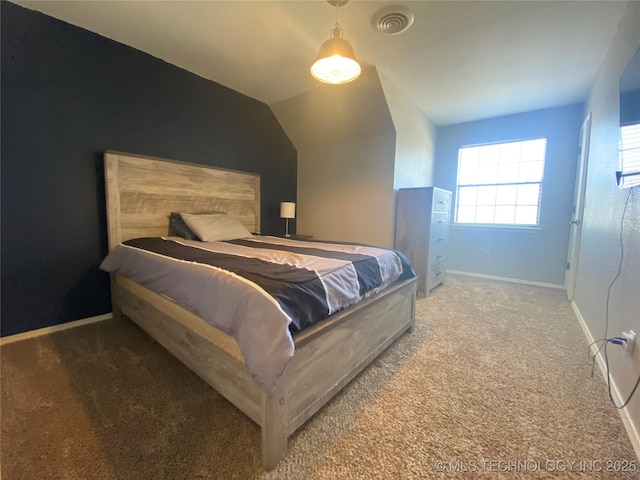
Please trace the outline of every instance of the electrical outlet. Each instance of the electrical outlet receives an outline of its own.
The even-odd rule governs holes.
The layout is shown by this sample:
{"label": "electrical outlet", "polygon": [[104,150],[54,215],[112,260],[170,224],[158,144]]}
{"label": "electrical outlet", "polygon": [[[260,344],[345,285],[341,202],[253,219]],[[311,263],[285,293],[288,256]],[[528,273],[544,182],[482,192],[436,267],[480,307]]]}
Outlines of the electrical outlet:
{"label": "electrical outlet", "polygon": [[634,350],[636,338],[636,333],[632,330],[628,331],[630,332],[623,332],[623,336],[626,340],[626,341],[622,346],[625,351],[629,354],[632,355]]}

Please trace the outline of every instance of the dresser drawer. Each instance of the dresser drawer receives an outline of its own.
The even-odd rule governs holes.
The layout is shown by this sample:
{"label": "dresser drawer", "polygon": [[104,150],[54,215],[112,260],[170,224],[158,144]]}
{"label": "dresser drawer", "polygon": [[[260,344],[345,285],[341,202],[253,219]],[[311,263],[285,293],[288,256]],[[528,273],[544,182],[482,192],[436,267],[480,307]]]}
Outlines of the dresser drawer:
{"label": "dresser drawer", "polygon": [[451,193],[447,191],[436,189],[434,189],[433,194],[433,212],[450,212]]}
{"label": "dresser drawer", "polygon": [[429,267],[427,274],[427,283],[426,287],[428,292],[445,281],[446,275],[446,271],[445,266],[443,262],[437,262]]}
{"label": "dresser drawer", "polygon": [[433,212],[431,216],[431,221],[432,229],[434,226],[443,225],[449,225],[449,212],[447,211],[444,211],[440,212]]}
{"label": "dresser drawer", "polygon": [[449,233],[449,229],[448,224],[433,225],[430,233],[429,244],[429,249],[436,249],[447,244]]}
{"label": "dresser drawer", "polygon": [[430,249],[429,254],[428,265],[434,265],[437,263],[444,264],[446,260],[446,250],[445,245],[440,245],[440,246]]}

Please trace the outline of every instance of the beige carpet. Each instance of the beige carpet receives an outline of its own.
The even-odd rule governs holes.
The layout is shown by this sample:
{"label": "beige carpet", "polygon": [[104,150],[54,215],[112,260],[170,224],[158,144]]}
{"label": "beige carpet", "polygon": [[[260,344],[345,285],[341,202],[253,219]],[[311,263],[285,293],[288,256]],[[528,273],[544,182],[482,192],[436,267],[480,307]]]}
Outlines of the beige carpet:
{"label": "beige carpet", "polygon": [[261,468],[259,428],[128,321],[107,321],[1,347],[1,470],[3,479],[254,479],[519,478],[639,478],[638,472],[596,472],[607,468],[607,462],[629,462],[638,468],[638,462],[617,412],[609,403],[605,383],[598,371],[592,379],[586,341],[562,291],[451,275],[446,285],[418,303],[417,329],[397,342],[289,440],[289,457],[269,474]]}

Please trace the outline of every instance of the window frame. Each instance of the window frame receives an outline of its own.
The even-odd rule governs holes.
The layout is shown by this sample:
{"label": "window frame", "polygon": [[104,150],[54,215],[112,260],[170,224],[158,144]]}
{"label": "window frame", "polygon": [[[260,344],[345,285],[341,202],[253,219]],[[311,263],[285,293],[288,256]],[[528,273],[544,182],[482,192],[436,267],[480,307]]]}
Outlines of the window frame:
{"label": "window frame", "polygon": [[[548,138],[545,136],[534,136],[536,137],[514,139],[483,143],[463,145],[458,148],[458,154],[456,174],[455,199],[455,207],[452,222],[452,227],[494,230],[498,229],[515,230],[513,229],[526,230],[539,230],[541,226],[542,203],[544,180],[544,175],[547,162],[548,144]],[[544,141],[544,154],[542,158],[542,169],[539,181],[529,181],[515,182],[513,181],[493,183],[460,184],[460,176],[461,156],[464,149],[478,148],[509,144],[517,144],[532,141]],[[538,185],[538,194],[536,223],[470,222],[467,221],[459,222],[458,219],[460,204],[460,189],[466,187],[492,187],[530,185],[528,184]],[[521,155],[517,163],[523,163]],[[493,207],[498,206],[497,200],[493,203]],[[517,199],[514,207],[517,208]]]}
{"label": "window frame", "polygon": [[[619,188],[631,188],[640,186],[640,121],[630,121],[620,126],[619,169],[616,173],[616,180]],[[628,127],[633,127],[633,132],[625,137],[624,133]],[[625,140],[632,142],[631,144],[625,144]]]}

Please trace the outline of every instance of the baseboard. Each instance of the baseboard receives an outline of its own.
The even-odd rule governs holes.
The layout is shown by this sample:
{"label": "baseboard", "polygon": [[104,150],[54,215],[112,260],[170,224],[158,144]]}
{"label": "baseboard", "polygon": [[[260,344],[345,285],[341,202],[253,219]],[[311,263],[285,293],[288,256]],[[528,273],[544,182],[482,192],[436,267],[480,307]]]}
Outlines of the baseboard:
{"label": "baseboard", "polygon": [[[623,409],[616,409],[619,413],[638,459],[640,459],[640,433],[635,427],[628,416],[625,408]],[[575,302],[571,301],[571,306],[586,337],[591,347],[592,354],[596,354],[598,346],[592,344],[595,340],[588,327]],[[617,404],[622,404],[624,400],[614,380],[611,377],[611,393],[613,398]],[[596,355],[597,363],[602,373],[604,378],[607,378],[607,372],[605,363],[602,355]]]}
{"label": "baseboard", "polygon": [[552,288],[565,290],[566,289],[564,285],[555,284],[540,282],[498,276],[467,272],[452,270],[447,270],[447,274],[448,273],[459,275],[475,277],[508,282],[522,284]]}
{"label": "baseboard", "polygon": [[9,336],[0,338],[0,347],[9,344],[57,332],[105,320],[113,318],[111,313],[101,315],[87,318],[39,329]]}

